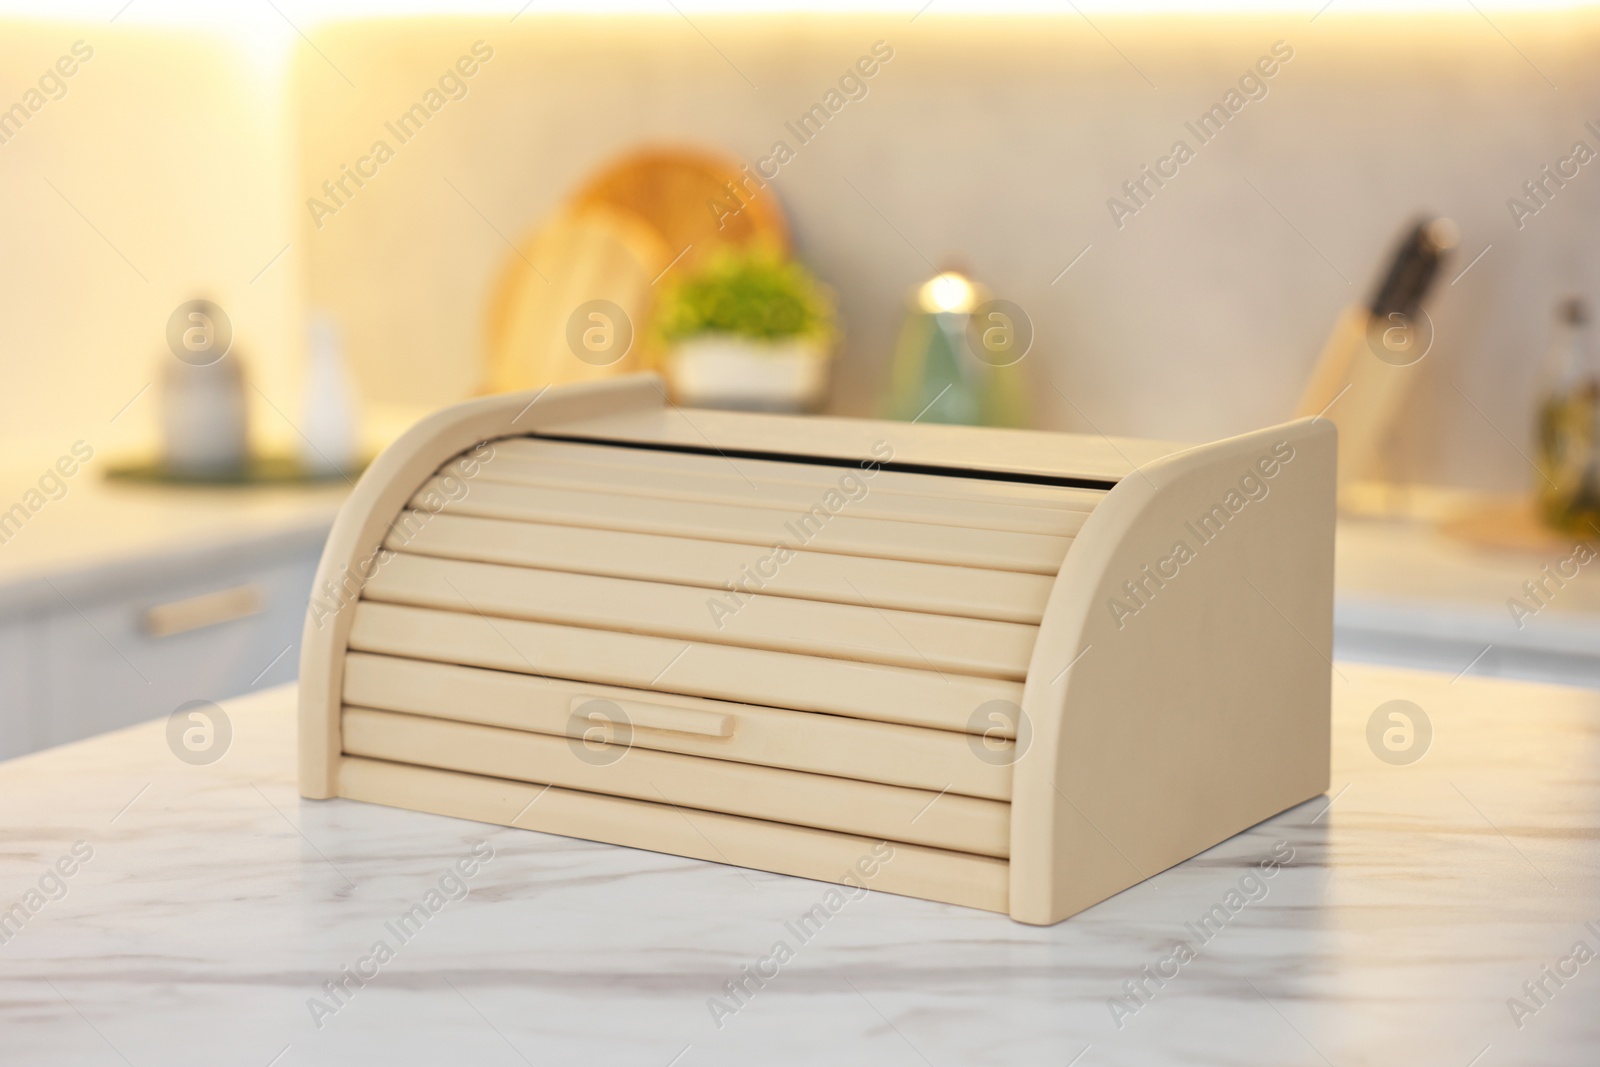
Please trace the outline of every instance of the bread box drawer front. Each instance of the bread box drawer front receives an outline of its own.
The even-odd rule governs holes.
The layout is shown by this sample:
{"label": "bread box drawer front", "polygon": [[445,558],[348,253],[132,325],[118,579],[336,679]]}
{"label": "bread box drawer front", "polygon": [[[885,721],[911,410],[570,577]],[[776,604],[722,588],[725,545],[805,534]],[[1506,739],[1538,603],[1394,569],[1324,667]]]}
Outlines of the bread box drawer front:
{"label": "bread box drawer front", "polygon": [[564,680],[383,655],[350,652],[346,660],[343,691],[344,704],[572,738],[580,745],[610,744],[726,760],[1001,801],[1010,800],[1015,746],[1003,717],[988,721],[986,736]]}

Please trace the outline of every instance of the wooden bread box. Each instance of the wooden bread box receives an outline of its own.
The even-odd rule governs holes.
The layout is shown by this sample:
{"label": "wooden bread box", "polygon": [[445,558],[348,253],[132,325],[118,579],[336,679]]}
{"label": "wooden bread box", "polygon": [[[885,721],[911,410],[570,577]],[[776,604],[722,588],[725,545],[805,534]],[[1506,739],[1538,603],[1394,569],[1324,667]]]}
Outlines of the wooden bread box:
{"label": "wooden bread box", "polygon": [[1026,923],[1053,924],[1328,788],[1335,439],[1328,422],[1308,419],[1196,447],[1097,436],[679,409],[666,403],[659,378],[646,375],[473,400],[427,417],[377,458],[343,507],[322,557],[302,645],[299,784],[306,798],[342,797],[641,848],[1001,912]]}

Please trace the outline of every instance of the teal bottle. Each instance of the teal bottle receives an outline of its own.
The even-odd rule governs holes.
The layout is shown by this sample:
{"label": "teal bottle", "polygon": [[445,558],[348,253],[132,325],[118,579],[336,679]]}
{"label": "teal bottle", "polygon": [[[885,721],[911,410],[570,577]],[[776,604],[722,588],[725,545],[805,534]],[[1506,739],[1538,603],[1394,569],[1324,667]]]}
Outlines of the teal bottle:
{"label": "teal bottle", "polygon": [[896,345],[884,415],[895,420],[951,424],[1019,427],[1028,425],[1026,381],[1019,366],[993,366],[972,354],[972,327],[986,324],[972,322],[973,310],[985,305],[986,293],[955,271],[945,271],[926,282],[914,295]]}

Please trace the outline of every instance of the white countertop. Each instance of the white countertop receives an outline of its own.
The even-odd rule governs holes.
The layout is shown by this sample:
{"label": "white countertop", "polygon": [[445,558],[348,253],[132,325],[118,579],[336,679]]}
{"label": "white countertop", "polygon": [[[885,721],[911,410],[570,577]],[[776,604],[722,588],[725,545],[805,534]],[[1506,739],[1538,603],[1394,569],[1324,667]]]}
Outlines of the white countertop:
{"label": "white countertop", "polygon": [[[110,593],[119,582],[140,578],[154,568],[195,565],[213,552],[231,555],[294,548],[319,549],[350,486],[344,482],[307,486],[251,486],[195,487],[107,481],[96,468],[88,467],[67,482],[67,491],[60,499],[48,501],[0,545],[0,611],[19,610],[36,604],[59,605],[59,595],[48,583],[53,582],[66,597]],[[0,485],[13,487],[12,499],[21,499],[16,470],[0,476]]]}
{"label": "white countertop", "polygon": [[[41,478],[59,469],[54,464],[72,457],[62,441],[8,439],[0,464],[0,513],[20,503],[29,513],[19,529],[8,525],[0,538],[0,615],[40,607],[60,607],[60,597],[115,595],[119,587],[147,580],[150,576],[250,556],[288,552],[318,552],[343,501],[353,487],[356,476],[322,483],[200,486],[109,480],[104,475],[112,468],[149,462],[160,450],[153,427],[125,433],[116,449],[97,443],[91,459],[41,493]],[[359,449],[373,456],[437,406],[366,403]],[[302,441],[287,422],[259,429],[251,444],[263,455],[293,453]]]}
{"label": "white countertop", "polygon": [[1513,527],[1500,545],[1448,531],[1461,514],[1514,507],[1516,498],[1441,489],[1413,490],[1391,515],[1341,516],[1336,539],[1335,654],[1344,658],[1481,675],[1498,675],[1600,687],[1600,557],[1578,553],[1580,543],[1595,553],[1600,540]]}
{"label": "white countertop", "polygon": [[[1600,953],[1600,693],[1338,664],[1332,802],[1318,798],[1052,928],[1025,927],[998,915],[875,893],[845,906],[804,944],[785,925],[822,900],[826,885],[691,860],[345,801],[302,802],[294,789],[293,690],[277,689],[229,704],[234,740],[220,762],[195,767],[175,759],[160,721],[0,764],[0,910],[18,900],[81,840],[93,855],[0,946],[0,1063],[21,1065],[598,1064],[669,1065],[815,1063],[894,1065],[1400,1064],[1487,1067],[1594,1063],[1600,1035],[1600,958],[1585,964],[1517,1027],[1507,1002],[1583,943]],[[1382,763],[1366,745],[1366,720],[1381,702],[1411,699],[1430,716],[1435,734],[1426,756],[1408,767]],[[402,944],[387,925],[425,897],[478,838],[495,851],[466,881],[468,895],[443,906]],[[1187,929],[1276,850],[1293,858],[1205,944]],[[796,955],[719,1029],[707,1004],[783,939]],[[382,939],[397,950],[319,1029],[308,1001]],[[1108,1003],[1184,938],[1198,953],[1118,1027]]]}

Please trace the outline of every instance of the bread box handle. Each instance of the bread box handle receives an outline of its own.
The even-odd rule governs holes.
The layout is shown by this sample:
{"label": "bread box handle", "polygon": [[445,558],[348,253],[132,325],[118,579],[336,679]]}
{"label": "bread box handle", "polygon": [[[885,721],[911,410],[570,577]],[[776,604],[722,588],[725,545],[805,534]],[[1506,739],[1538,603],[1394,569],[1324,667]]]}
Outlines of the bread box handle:
{"label": "bread box handle", "polygon": [[[595,701],[620,709],[630,727],[713,737],[732,737],[734,723],[731,715],[689,708],[579,694],[573,697],[570,707],[572,714],[580,713],[585,705]],[[592,718],[596,721],[610,721],[610,717],[598,711]]]}

